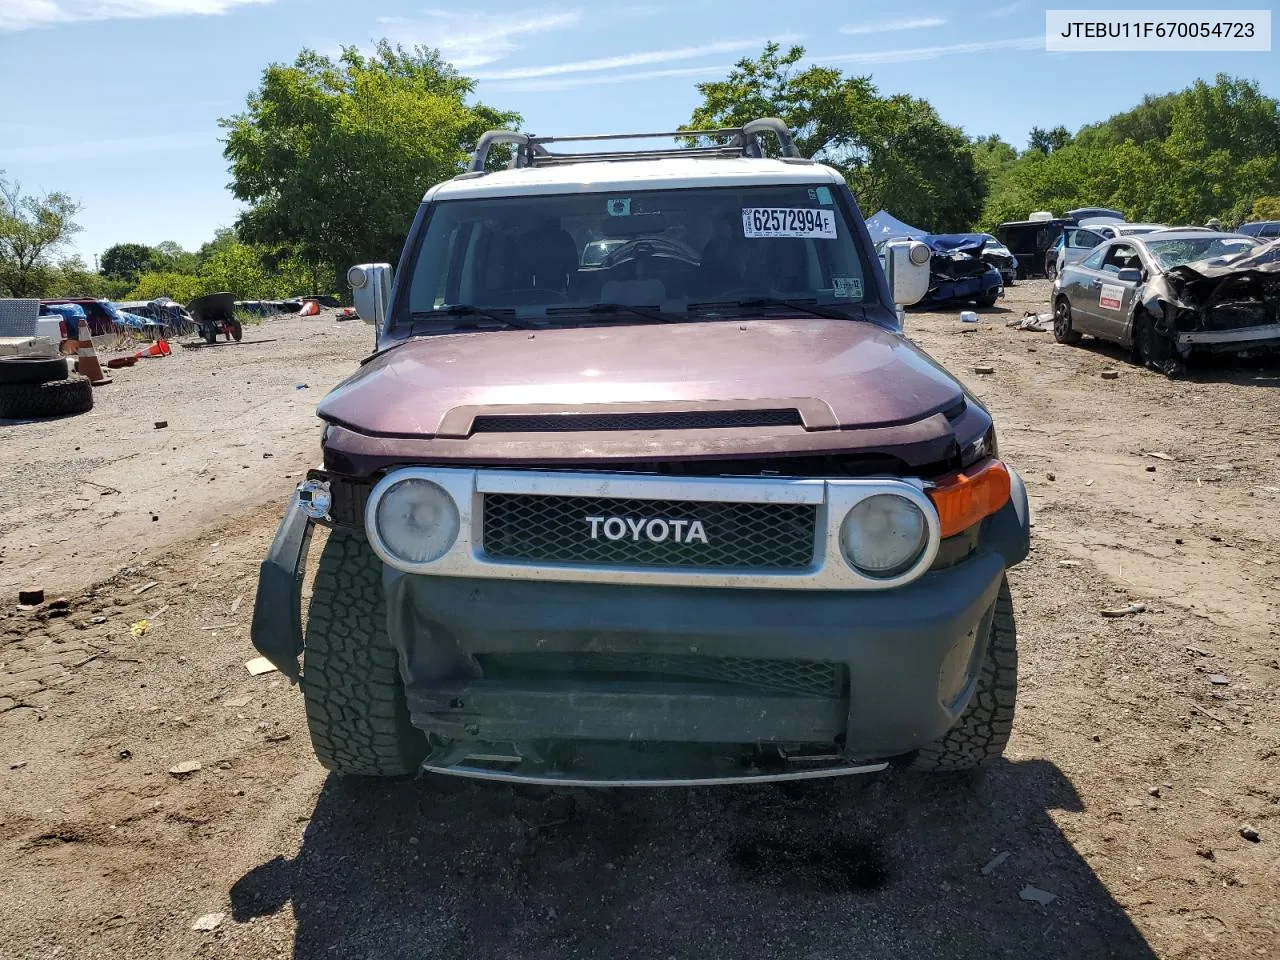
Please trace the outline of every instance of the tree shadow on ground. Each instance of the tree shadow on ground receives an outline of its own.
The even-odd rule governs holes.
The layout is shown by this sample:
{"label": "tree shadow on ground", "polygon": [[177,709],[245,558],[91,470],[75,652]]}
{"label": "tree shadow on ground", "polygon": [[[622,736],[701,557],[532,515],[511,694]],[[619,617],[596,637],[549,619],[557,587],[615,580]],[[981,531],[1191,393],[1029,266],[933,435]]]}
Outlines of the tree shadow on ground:
{"label": "tree shadow on ground", "polygon": [[[1000,762],[979,775],[922,776],[892,771],[870,777],[742,787],[616,791],[552,790],[437,778],[394,784],[328,778],[295,859],[276,858],[249,871],[230,891],[237,923],[294,906],[297,958],[548,957],[825,958],[1154,958],[1152,951],[1048,814],[1053,810],[1080,810],[1081,801],[1067,778],[1048,761]],[[1020,899],[1027,884],[1057,895],[1048,905]]]}

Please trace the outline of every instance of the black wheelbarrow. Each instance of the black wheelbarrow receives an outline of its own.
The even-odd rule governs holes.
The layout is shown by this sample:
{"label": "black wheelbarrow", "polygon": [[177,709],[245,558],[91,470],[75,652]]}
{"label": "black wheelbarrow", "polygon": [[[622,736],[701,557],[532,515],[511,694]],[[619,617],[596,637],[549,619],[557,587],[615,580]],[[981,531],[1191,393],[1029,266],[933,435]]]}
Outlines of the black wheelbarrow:
{"label": "black wheelbarrow", "polygon": [[234,294],[227,292],[219,292],[196,298],[187,305],[187,309],[195,322],[199,333],[207,343],[212,344],[217,341],[219,334],[224,335],[228,341],[233,340],[237,342],[242,340],[243,332],[241,322],[234,316]]}

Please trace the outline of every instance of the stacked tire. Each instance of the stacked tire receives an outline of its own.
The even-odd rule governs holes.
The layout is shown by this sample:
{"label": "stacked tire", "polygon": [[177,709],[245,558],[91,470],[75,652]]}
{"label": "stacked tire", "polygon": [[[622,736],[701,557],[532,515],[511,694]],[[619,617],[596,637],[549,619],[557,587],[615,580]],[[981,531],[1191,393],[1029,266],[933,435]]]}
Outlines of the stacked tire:
{"label": "stacked tire", "polygon": [[0,418],[44,418],[76,414],[86,412],[93,408],[93,389],[89,379],[78,374],[69,374],[67,360],[62,357],[0,357]]}

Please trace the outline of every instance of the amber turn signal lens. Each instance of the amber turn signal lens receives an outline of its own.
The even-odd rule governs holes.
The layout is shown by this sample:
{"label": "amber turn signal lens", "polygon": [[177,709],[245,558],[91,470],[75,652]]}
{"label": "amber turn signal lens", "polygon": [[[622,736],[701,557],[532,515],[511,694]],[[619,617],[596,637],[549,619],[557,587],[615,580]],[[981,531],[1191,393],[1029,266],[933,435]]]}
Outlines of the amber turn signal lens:
{"label": "amber turn signal lens", "polygon": [[1002,508],[1010,499],[1011,483],[1007,467],[1000,460],[988,458],[962,471],[949,474],[937,480],[934,487],[926,491],[939,515],[941,537],[946,538],[958,534]]}

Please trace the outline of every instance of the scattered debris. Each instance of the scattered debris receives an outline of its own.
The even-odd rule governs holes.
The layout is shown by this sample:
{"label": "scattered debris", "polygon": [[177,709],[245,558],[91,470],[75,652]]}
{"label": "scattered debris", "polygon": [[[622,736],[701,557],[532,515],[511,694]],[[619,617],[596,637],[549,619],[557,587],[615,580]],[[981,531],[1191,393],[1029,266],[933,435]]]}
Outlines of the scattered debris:
{"label": "scattered debris", "polygon": [[203,626],[200,628],[206,631],[215,631],[221,629],[228,629],[236,626],[236,622],[227,622],[223,623]]}
{"label": "scattered debris", "polygon": [[1204,846],[1198,846],[1195,852],[1196,855],[1211,861],[1215,860],[1215,855],[1212,849]]}
{"label": "scattered debris", "polygon": [[90,619],[90,623],[93,625],[99,625],[107,622],[108,617],[102,616],[96,616]]}
{"label": "scattered debris", "polygon": [[1185,645],[1184,648],[1187,652],[1203,657],[1207,657],[1211,655],[1210,651],[1208,651],[1193,645]]}
{"label": "scattered debris", "polygon": [[1020,318],[1012,319],[1006,322],[1006,327],[1019,330],[1038,332],[1050,332],[1053,327],[1053,317],[1051,313],[1034,313],[1026,310]]}
{"label": "scattered debris", "polygon": [[28,761],[24,759],[10,764],[9,767],[10,770],[18,770],[23,768],[27,765]]}
{"label": "scattered debris", "polygon": [[37,587],[25,590],[20,590],[18,596],[18,603],[19,609],[33,609],[43,603],[44,599],[44,590]]}
{"label": "scattered debris", "polygon": [[131,624],[130,629],[131,635],[136,638],[140,638],[149,632],[151,624],[148,619],[142,619]]}
{"label": "scattered debris", "polygon": [[1064,567],[1078,567],[1081,565],[1080,561],[1067,559],[1059,561],[1059,566]]}
{"label": "scattered debris", "polygon": [[995,370],[993,366],[989,365],[975,365],[974,370],[975,374],[987,375],[994,374]]}
{"label": "scattered debris", "polygon": [[273,664],[264,657],[257,657],[245,663],[245,667],[251,676],[256,676],[271,672],[277,669]]}
{"label": "scattered debris", "polygon": [[989,875],[1011,856],[1009,851],[1002,851],[995,856],[981,868],[982,875]]}
{"label": "scattered debris", "polygon": [[1144,469],[1148,472],[1152,472],[1152,473],[1156,472],[1156,467],[1153,465],[1149,465]]}
{"label": "scattered debris", "polygon": [[1161,788],[1158,786],[1153,786],[1148,789],[1148,794],[1153,797],[1157,797],[1157,798],[1161,796]]}
{"label": "scattered debris", "polygon": [[221,913],[211,913],[203,915],[196,919],[192,925],[191,929],[195,931],[208,932],[214,931],[222,924],[225,919],[225,914]]}
{"label": "scattered debris", "polygon": [[1025,901],[1034,902],[1046,905],[1052,902],[1057,898],[1056,894],[1048,892],[1027,884],[1022,889],[1019,894],[1020,899]]}
{"label": "scattered debris", "polygon": [[290,734],[286,733],[277,733],[273,734],[270,734],[265,737],[266,742],[271,742],[271,743],[287,741],[290,737]]}
{"label": "scattered debris", "polygon": [[296,385],[295,389],[298,390],[309,389],[309,385],[305,383],[301,383]]}
{"label": "scattered debris", "polygon": [[1175,458],[1163,452],[1148,452],[1144,455],[1157,459],[1169,462],[1173,462]]}
{"label": "scattered debris", "polygon": [[1116,618],[1145,612],[1147,608],[1143,603],[1133,603],[1121,608],[1109,609],[1105,609],[1099,610],[1102,616],[1110,618]]}
{"label": "scattered debris", "polygon": [[239,709],[248,705],[255,698],[251,693],[246,695],[230,698],[223,701],[223,705],[230,708]]}
{"label": "scattered debris", "polygon": [[1117,370],[1111,369],[1103,369],[1100,374],[1101,378],[1105,380],[1114,380],[1118,379],[1119,373]]}
{"label": "scattered debris", "polygon": [[244,598],[244,594],[240,592],[233,601],[230,607],[230,614],[235,614],[239,608]]}
{"label": "scattered debris", "polygon": [[1047,480],[1051,482],[1056,481],[1056,476],[1054,472],[1050,472],[1046,474]]}
{"label": "scattered debris", "polygon": [[133,592],[136,596],[144,593],[158,585],[158,582],[153,580],[135,589]]}
{"label": "scattered debris", "polygon": [[174,776],[179,777],[187,776],[201,770],[203,765],[198,761],[194,760],[188,760],[179,763],[169,769],[169,773]]}
{"label": "scattered debris", "polygon": [[959,319],[963,323],[978,323],[981,321],[976,313],[977,312],[965,310],[966,311],[961,311]]}
{"label": "scattered debris", "polygon": [[154,421],[154,429],[164,429],[168,427],[168,421],[164,420]]}
{"label": "scattered debris", "polygon": [[1230,681],[1226,675],[1219,674],[1209,675],[1209,682],[1214,685],[1224,686],[1229,685]]}
{"label": "scattered debris", "polygon": [[1261,840],[1260,834],[1258,830],[1250,824],[1246,823],[1239,828],[1239,832],[1240,836],[1250,842],[1257,843]]}

